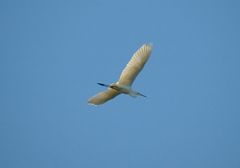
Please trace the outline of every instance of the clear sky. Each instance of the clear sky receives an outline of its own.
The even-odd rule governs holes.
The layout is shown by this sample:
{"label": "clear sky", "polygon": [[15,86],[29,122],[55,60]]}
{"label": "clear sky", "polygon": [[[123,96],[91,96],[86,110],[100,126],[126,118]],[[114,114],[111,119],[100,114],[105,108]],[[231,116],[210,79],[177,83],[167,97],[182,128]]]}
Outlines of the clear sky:
{"label": "clear sky", "polygon": [[[240,168],[240,27],[240,2],[231,0],[216,0],[186,1],[171,0],[167,1],[153,0],[123,0],[119,1],[109,0],[43,0],[39,1],[27,0],[1,0],[0,5],[0,148],[0,167],[5,168],[111,168],[160,168]],[[105,89],[96,82],[109,83],[115,82],[134,52],[143,44],[149,42],[153,43],[154,47],[151,57],[143,70],[133,85],[134,89],[145,94],[148,98],[134,98],[124,95],[119,96],[103,105],[97,107],[87,105],[87,99],[98,92]]]}

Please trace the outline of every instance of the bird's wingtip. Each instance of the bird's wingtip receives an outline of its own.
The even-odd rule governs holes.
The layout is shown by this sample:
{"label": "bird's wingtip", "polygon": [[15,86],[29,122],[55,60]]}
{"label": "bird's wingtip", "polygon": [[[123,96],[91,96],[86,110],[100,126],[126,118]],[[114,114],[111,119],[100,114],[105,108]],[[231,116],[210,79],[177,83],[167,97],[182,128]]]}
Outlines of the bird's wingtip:
{"label": "bird's wingtip", "polygon": [[88,105],[93,106],[99,106],[97,105],[92,103],[88,103]]}
{"label": "bird's wingtip", "polygon": [[149,46],[152,47],[153,47],[153,43],[151,42],[145,44]]}
{"label": "bird's wingtip", "polygon": [[143,44],[143,46],[150,47],[148,48],[153,48],[153,43],[150,42],[148,43]]}
{"label": "bird's wingtip", "polygon": [[89,100],[87,103],[89,105],[94,106],[98,106],[98,105],[93,103]]}

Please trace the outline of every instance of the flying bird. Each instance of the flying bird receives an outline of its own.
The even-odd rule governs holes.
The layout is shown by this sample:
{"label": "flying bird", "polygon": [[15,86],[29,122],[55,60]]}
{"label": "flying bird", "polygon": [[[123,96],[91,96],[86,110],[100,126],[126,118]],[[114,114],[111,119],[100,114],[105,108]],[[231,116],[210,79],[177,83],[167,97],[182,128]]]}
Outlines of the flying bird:
{"label": "flying bird", "polygon": [[150,44],[144,44],[134,53],[131,59],[126,66],[122,72],[119,79],[116,83],[109,84],[97,83],[98,84],[102,86],[107,87],[107,90],[104,91],[99,93],[92,97],[88,100],[88,103],[94,105],[99,105],[104,103],[122,93],[125,94],[129,95],[133,97],[141,96],[146,97],[146,96],[132,89],[132,85],[135,79],[139,73],[143,68],[145,64],[149,58],[151,54],[152,49],[152,45]]}

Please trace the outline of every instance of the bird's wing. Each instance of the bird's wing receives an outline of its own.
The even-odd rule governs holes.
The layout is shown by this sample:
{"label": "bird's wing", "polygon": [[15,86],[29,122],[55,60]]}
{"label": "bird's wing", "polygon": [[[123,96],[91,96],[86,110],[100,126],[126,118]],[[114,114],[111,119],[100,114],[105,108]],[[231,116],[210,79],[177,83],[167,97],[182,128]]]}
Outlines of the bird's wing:
{"label": "bird's wing", "polygon": [[92,97],[88,100],[88,103],[94,105],[98,105],[102,104],[111,99],[115,97],[120,94],[119,92],[113,89],[109,88],[108,89],[104,91],[99,93]]}
{"label": "bird's wing", "polygon": [[133,82],[138,74],[143,68],[145,64],[150,56],[152,49],[152,45],[150,44],[144,44],[142,47],[135,52],[131,59],[126,66],[122,72],[119,79],[118,83],[122,85],[127,85],[131,86]]}

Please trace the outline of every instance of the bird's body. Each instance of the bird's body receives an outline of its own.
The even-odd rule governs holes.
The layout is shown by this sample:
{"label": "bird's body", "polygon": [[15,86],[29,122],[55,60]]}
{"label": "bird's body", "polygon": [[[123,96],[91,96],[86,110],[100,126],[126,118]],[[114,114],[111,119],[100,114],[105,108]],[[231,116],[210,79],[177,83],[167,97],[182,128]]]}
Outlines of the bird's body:
{"label": "bird's body", "polygon": [[133,97],[135,97],[139,95],[145,97],[146,97],[146,96],[136,91],[132,90],[131,86],[127,85],[123,85],[119,84],[119,82],[115,83],[113,83],[109,85],[104,84],[100,83],[98,83],[99,85],[107,87],[116,91],[119,93],[121,93],[129,95]]}
{"label": "bird's body", "polygon": [[127,94],[133,97],[140,96],[147,97],[142,94],[136,91],[132,90],[132,84],[138,74],[143,68],[145,64],[150,56],[152,49],[152,45],[148,44],[144,44],[141,48],[136,51],[131,59],[127,65],[122,72],[118,81],[109,85],[100,83],[98,83],[99,85],[104,86],[108,88],[106,91],[101,92],[94,96],[89,99],[88,102],[89,104],[98,105],[102,104],[111,99],[122,93]]}

